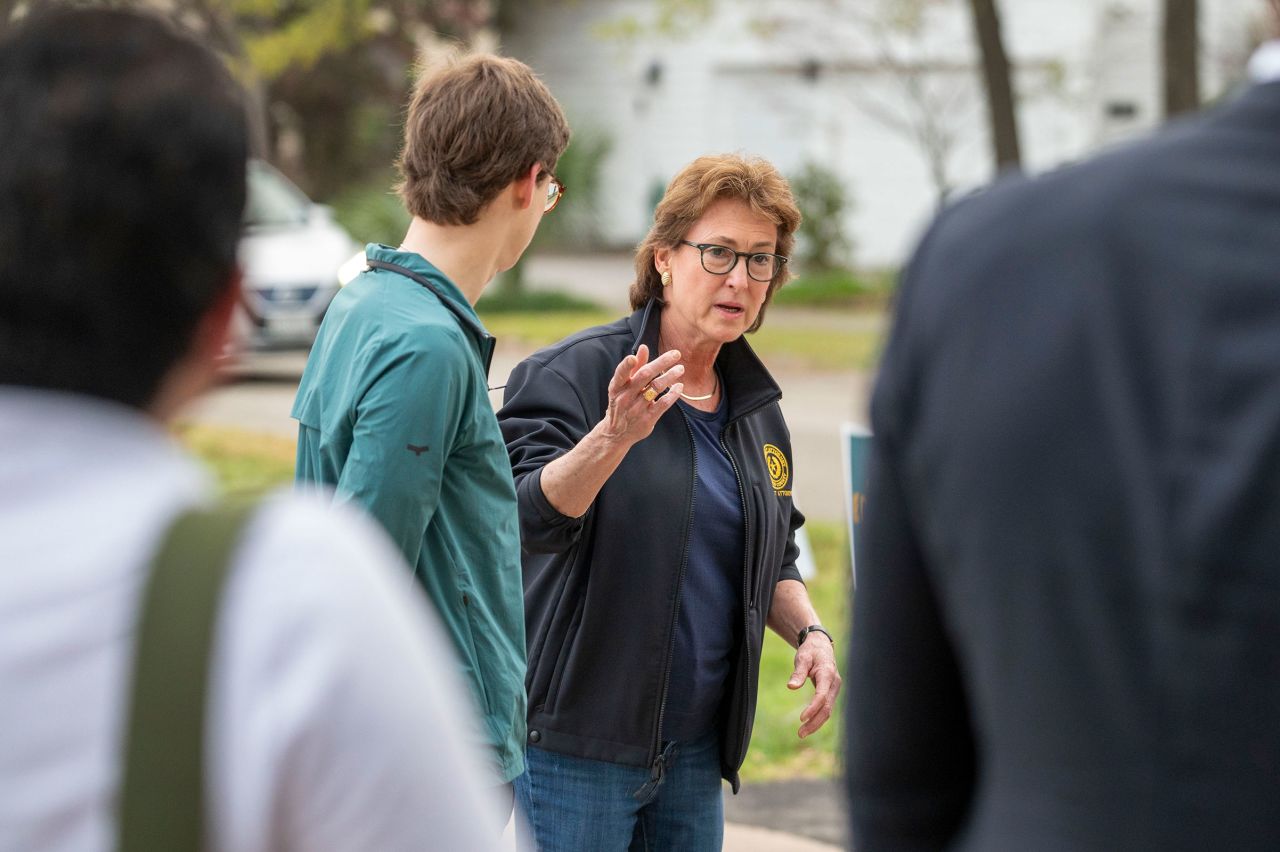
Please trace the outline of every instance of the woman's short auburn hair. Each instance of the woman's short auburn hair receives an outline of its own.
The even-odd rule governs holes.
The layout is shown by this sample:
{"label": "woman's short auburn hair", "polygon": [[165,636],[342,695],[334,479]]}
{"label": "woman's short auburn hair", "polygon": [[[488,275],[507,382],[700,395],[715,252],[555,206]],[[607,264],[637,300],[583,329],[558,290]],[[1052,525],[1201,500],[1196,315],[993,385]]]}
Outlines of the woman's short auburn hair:
{"label": "woman's short auburn hair", "polygon": [[439,225],[473,225],[486,205],[536,163],[552,171],[569,142],[570,130],[560,105],[528,66],[514,59],[484,53],[462,57],[455,55],[421,72],[406,115],[403,150],[397,163],[401,178],[397,189],[409,213]]}
{"label": "woman's short auburn hair", "polygon": [[[636,279],[630,289],[630,301],[633,309],[640,309],[653,298],[662,299],[662,284],[655,263],[655,252],[660,247],[676,248],[687,235],[690,229],[714,202],[724,199],[736,199],[746,202],[755,211],[777,225],[776,254],[790,256],[801,215],[787,181],[771,163],[761,158],[749,158],[733,154],[700,157],[689,164],[674,177],[656,208],[652,228],[637,249],[635,263]],[[747,333],[754,332],[761,326],[765,311],[774,294],[790,277],[789,264],[783,264],[771,281],[759,314]]]}

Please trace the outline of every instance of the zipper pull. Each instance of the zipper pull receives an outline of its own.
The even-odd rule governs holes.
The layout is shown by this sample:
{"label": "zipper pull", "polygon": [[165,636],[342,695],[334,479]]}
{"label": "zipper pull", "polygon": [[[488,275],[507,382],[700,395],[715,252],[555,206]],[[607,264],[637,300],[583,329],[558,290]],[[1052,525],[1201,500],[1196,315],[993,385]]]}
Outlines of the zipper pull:
{"label": "zipper pull", "polygon": [[659,754],[651,766],[650,779],[643,784],[633,793],[633,797],[642,804],[650,801],[656,794],[664,780],[667,765],[674,760],[675,742],[669,742],[663,752]]}

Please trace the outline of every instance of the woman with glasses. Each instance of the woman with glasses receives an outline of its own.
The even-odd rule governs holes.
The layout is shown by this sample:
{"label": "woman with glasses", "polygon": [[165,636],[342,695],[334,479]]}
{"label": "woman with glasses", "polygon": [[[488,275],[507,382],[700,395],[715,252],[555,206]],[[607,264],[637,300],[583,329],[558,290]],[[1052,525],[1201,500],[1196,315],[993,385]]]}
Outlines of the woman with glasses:
{"label": "woman with glasses", "polygon": [[738,773],[751,733],[765,624],[798,648],[792,690],[812,679],[816,694],[800,715],[802,738],[825,724],[840,688],[830,635],[822,628],[795,567],[795,531],[804,521],[793,502],[790,441],[776,384],[743,336],[760,328],[769,299],[787,278],[787,256],[801,219],[786,181],[768,162],[730,155],[698,158],[675,177],[656,210],[653,227],[638,250],[631,316],[572,336],[532,355],[511,373],[499,419],[516,479],[523,551],[529,698],[527,770],[515,786],[539,848],[719,850],[723,831],[721,777],[738,789]]}

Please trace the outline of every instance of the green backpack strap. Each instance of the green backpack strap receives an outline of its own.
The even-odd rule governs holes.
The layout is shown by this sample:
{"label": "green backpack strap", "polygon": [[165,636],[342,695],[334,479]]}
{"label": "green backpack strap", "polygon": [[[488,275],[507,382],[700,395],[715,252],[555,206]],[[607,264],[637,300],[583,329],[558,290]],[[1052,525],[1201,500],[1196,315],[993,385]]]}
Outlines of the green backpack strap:
{"label": "green backpack strap", "polygon": [[198,852],[203,846],[203,759],[207,685],[212,646],[221,593],[233,550],[253,508],[249,505],[228,505],[209,510],[194,510],[181,515],[171,527],[153,561],[141,604],[136,641],[134,670],[125,737],[125,759],[118,822],[120,852]]}

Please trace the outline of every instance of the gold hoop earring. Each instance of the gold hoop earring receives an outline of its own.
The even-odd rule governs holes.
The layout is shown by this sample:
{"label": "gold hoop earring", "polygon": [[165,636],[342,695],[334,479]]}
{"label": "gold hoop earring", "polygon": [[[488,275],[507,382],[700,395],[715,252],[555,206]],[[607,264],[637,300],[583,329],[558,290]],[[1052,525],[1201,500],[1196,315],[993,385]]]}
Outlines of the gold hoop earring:
{"label": "gold hoop earring", "polygon": [[670,271],[664,271],[661,275],[661,284],[664,288],[671,284],[672,278]]}

